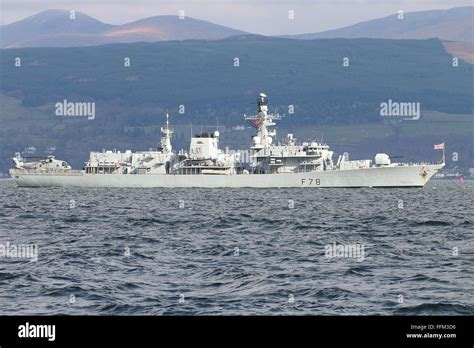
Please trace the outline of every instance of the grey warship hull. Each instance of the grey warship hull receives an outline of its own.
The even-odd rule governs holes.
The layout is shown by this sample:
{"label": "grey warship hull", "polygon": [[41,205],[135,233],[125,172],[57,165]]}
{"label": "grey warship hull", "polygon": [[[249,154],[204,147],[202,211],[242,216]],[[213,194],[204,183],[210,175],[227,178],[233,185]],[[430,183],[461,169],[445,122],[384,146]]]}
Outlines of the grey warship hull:
{"label": "grey warship hull", "polygon": [[148,188],[156,187],[171,188],[189,188],[193,187],[212,188],[280,188],[303,187],[307,188],[342,187],[423,187],[428,181],[445,164],[421,164],[419,165],[399,165],[359,169],[335,170],[316,172],[269,174],[194,175],[164,174],[87,174],[83,171],[73,171],[65,173],[52,173],[30,172],[19,170],[11,170],[11,174],[19,186],[28,187],[108,187],[137,188],[141,187]]}

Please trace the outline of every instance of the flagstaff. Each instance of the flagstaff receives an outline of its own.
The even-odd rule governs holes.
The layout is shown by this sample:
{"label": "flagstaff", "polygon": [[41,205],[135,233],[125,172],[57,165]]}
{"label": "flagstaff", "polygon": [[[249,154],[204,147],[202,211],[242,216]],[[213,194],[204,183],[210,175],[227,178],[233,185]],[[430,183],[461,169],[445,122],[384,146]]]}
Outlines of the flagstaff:
{"label": "flagstaff", "polygon": [[434,146],[434,150],[442,150],[442,158],[440,163],[444,165],[445,163],[445,143],[443,140],[443,142],[439,144],[435,144]]}

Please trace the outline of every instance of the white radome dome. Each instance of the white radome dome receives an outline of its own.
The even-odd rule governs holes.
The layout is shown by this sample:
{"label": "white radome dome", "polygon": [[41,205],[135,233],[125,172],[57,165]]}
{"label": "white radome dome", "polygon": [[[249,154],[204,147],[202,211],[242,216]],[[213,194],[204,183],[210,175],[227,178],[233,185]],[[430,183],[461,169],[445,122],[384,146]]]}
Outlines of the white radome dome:
{"label": "white radome dome", "polygon": [[391,163],[389,156],[390,155],[388,155],[384,153],[377,153],[375,156],[375,164],[378,165],[390,165]]}

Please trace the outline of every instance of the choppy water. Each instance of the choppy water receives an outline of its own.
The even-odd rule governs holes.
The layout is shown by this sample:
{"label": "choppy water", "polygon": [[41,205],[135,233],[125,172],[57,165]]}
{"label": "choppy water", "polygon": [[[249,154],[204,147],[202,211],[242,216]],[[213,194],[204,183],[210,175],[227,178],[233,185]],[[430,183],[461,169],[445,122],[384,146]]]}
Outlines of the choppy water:
{"label": "choppy water", "polygon": [[[93,189],[36,189],[16,188],[13,182],[2,181],[0,185],[0,244],[38,244],[38,261],[0,257],[0,314],[313,314],[317,315],[350,314],[416,315],[420,314],[474,314],[474,218],[473,213],[474,183],[432,182],[423,189],[174,189]],[[358,243],[364,246],[364,259],[325,257],[325,245]]]}

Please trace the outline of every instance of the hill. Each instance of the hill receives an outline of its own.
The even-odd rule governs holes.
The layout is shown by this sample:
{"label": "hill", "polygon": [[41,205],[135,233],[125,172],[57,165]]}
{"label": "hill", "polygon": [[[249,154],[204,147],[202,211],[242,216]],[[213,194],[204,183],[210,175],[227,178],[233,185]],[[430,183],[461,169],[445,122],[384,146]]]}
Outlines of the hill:
{"label": "hill", "polygon": [[56,46],[71,45],[75,37],[80,38],[93,38],[97,35],[114,27],[115,26],[103,23],[91,17],[79,12],[75,12],[75,18],[71,20],[69,11],[61,10],[47,10],[17,22],[6,25],[0,27],[1,37],[1,47],[20,47],[37,46],[49,40]]}
{"label": "hill", "polygon": [[[353,123],[362,120],[378,120],[379,103],[388,99],[420,102],[424,109],[450,113],[472,113],[472,65],[462,62],[454,69],[452,59],[439,40],[326,39],[309,41],[272,38],[248,35],[213,41],[174,41],[67,48],[31,48],[3,50],[1,57],[2,79],[1,93],[19,98],[25,106],[38,106],[66,99],[92,100],[98,103],[117,104],[124,108],[141,107],[145,104],[176,110],[180,104],[188,105],[187,115],[204,122],[215,119],[215,115],[227,119],[233,117],[232,112],[248,112],[254,110],[242,110],[242,105],[247,105],[259,91],[265,90],[277,104],[271,103],[283,112],[290,104],[298,106],[298,123]],[[15,57],[22,57],[22,68],[17,68],[13,64]],[[345,56],[349,59],[349,67],[342,66]],[[126,67],[123,60],[130,57],[130,67]]]}
{"label": "hill", "polygon": [[116,27],[101,34],[117,42],[123,43],[144,41],[145,42],[150,42],[174,40],[186,40],[190,39],[209,40],[216,40],[226,38],[231,36],[244,34],[244,32],[189,17],[180,20],[178,16],[156,16],[144,19]]}
{"label": "hill", "polygon": [[398,39],[421,39],[438,38],[442,40],[472,42],[474,41],[474,6],[458,7],[446,10],[435,10],[405,13],[403,15],[403,19],[399,19],[399,13],[382,18],[372,20],[341,28],[317,33],[312,33],[287,36],[292,38],[310,40],[320,38],[375,38]]}
{"label": "hill", "polygon": [[155,16],[122,25],[105,24],[83,13],[76,12],[74,20],[70,18],[70,12],[63,10],[47,10],[17,22],[6,25],[0,27],[1,37],[1,47],[5,48],[26,47],[66,47],[93,46],[112,43],[147,42],[152,42],[168,40],[184,40],[191,39],[214,40],[244,34],[244,32],[208,22],[188,17],[181,19],[177,16]]}

